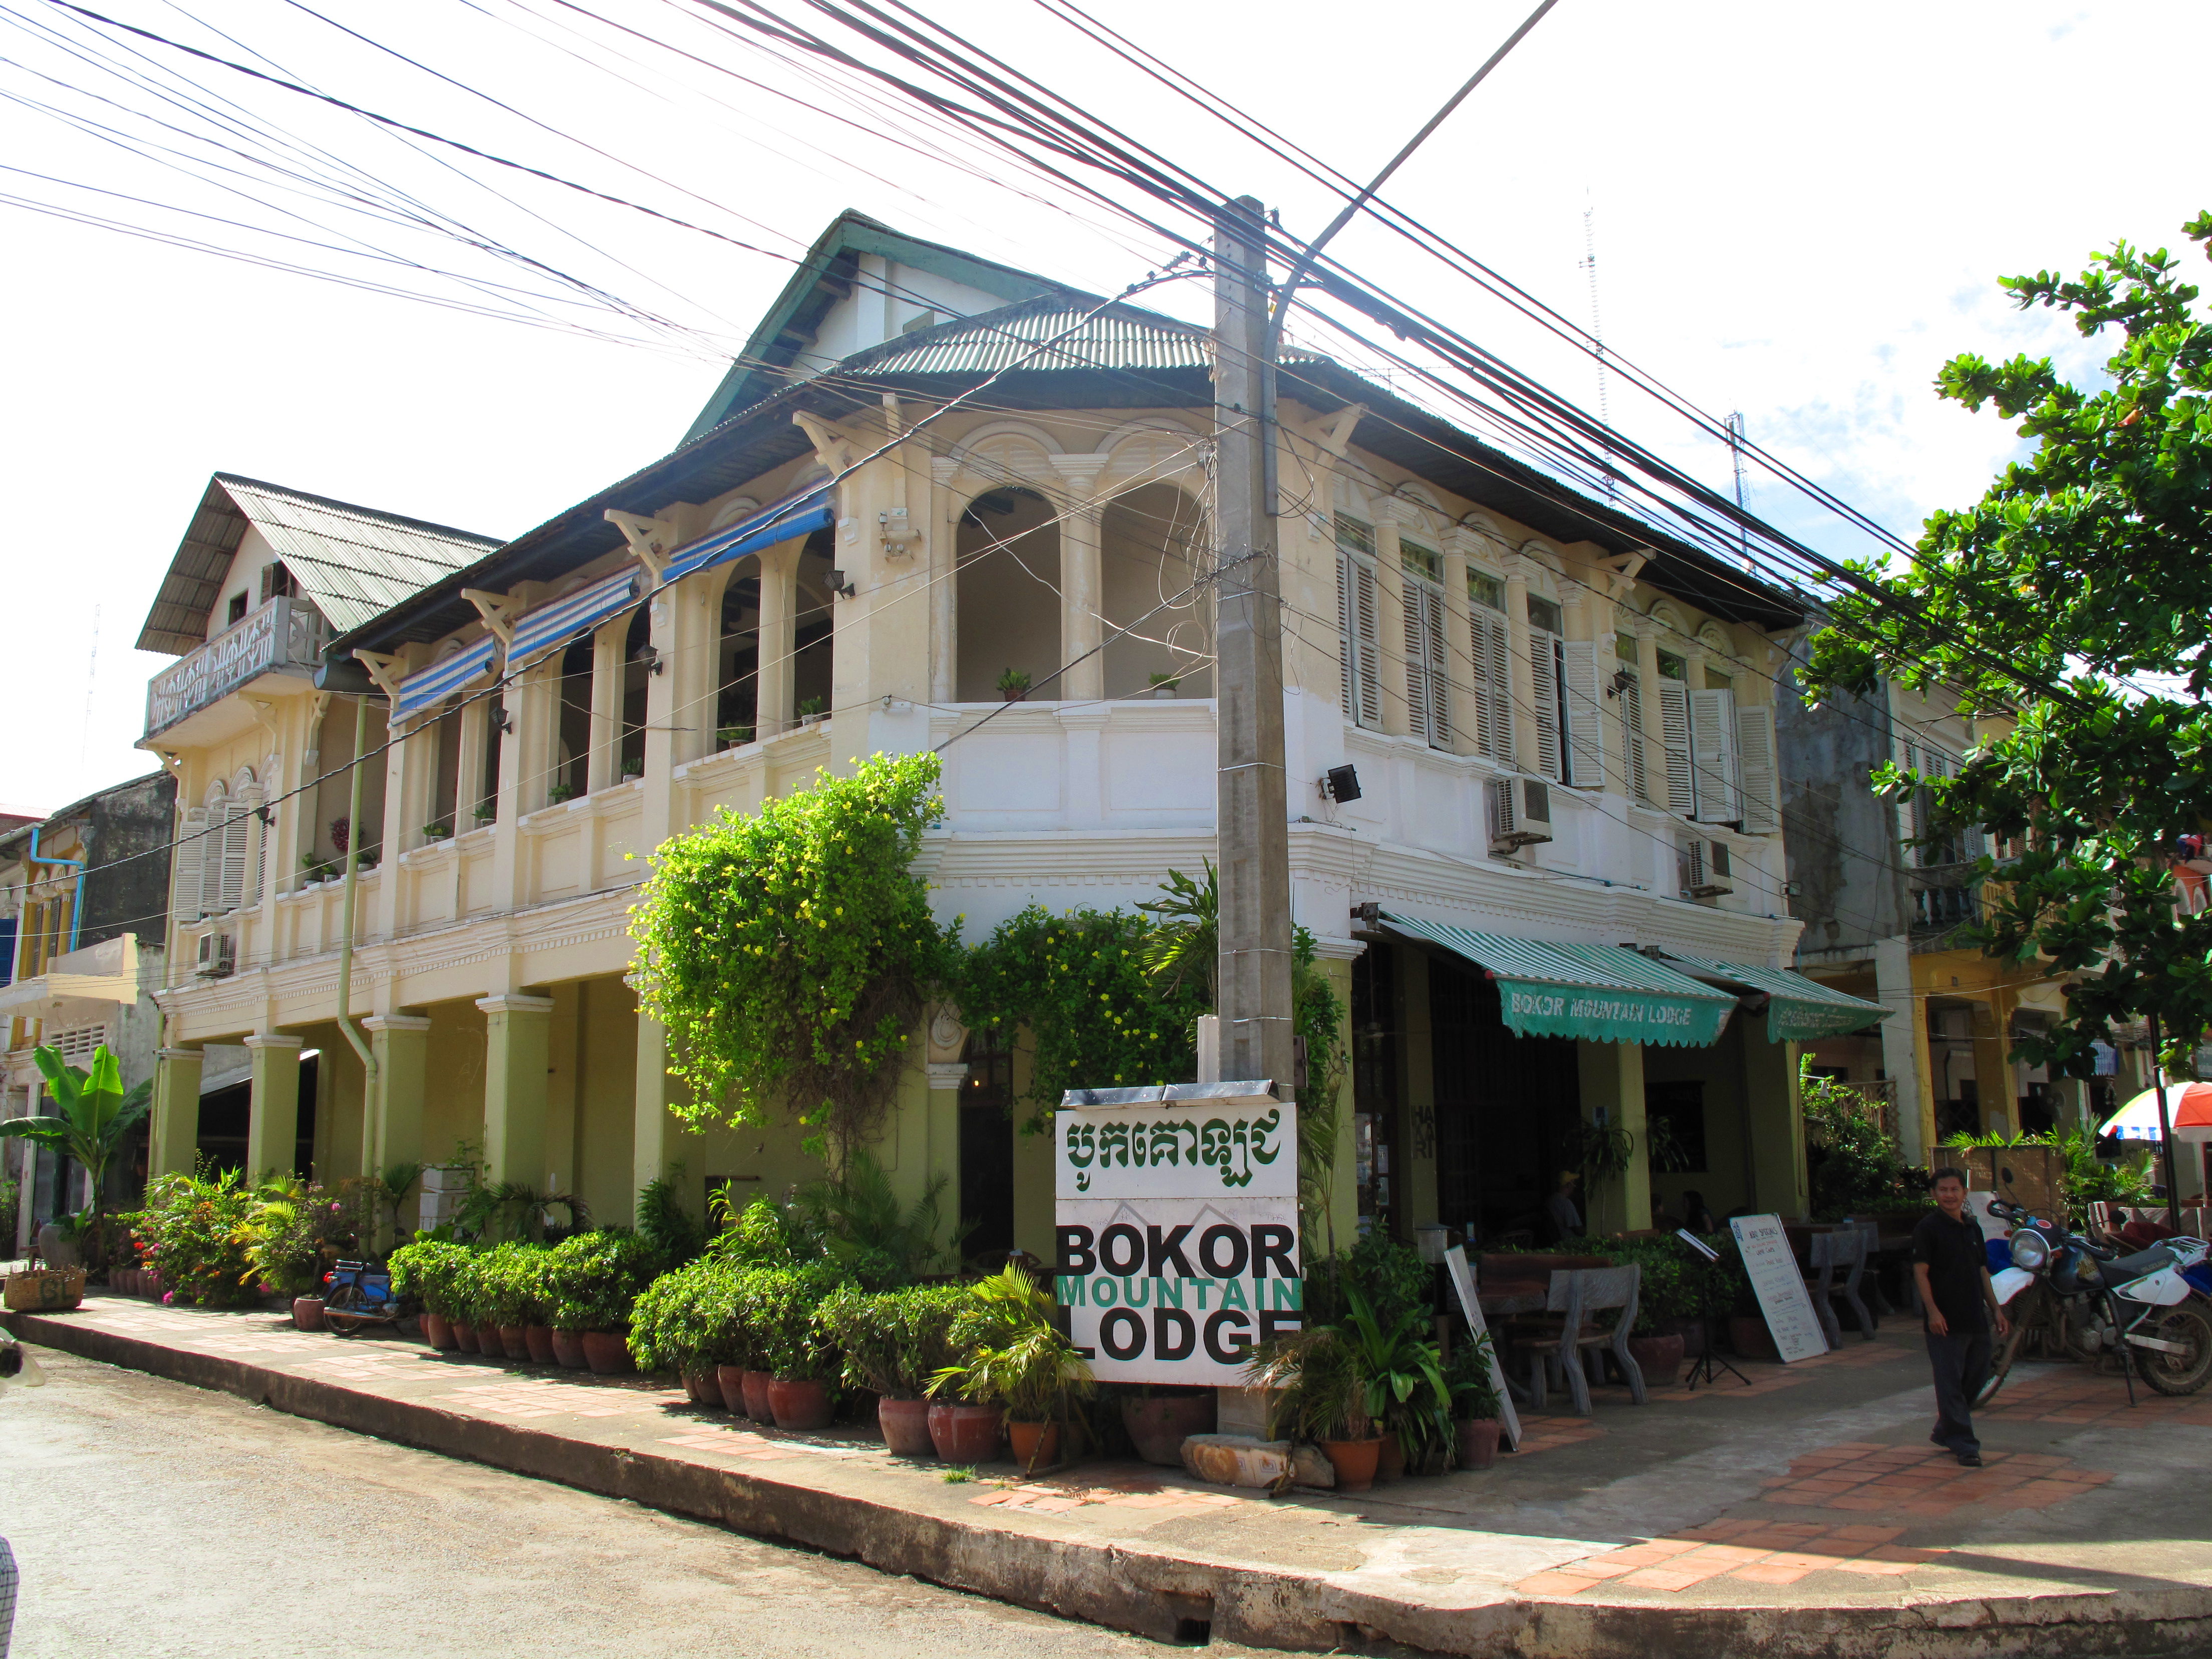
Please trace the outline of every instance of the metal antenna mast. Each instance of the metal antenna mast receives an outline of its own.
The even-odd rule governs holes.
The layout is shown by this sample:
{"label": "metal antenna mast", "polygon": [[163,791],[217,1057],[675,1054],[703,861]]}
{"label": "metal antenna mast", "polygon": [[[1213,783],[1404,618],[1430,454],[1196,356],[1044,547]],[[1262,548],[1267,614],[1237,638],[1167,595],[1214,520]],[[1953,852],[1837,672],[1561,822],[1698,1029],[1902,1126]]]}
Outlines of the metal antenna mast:
{"label": "metal antenna mast", "polygon": [[[1585,205],[1584,218],[1586,254],[1580,265],[1587,273],[1592,318],[1592,338],[1595,343],[1601,425],[1610,437],[1608,379],[1599,302],[1594,224],[1595,204]],[[1616,495],[1615,482],[1608,469],[1604,486],[1609,501]]]}

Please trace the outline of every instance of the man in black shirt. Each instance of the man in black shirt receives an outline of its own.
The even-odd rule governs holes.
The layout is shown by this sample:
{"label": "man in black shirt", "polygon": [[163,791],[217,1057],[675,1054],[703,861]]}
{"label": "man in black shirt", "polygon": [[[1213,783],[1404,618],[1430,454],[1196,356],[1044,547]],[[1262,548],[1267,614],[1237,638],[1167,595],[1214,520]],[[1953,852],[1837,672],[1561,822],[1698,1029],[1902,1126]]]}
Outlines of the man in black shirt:
{"label": "man in black shirt", "polygon": [[2000,1340],[2009,1331],[2009,1322],[1995,1297],[1979,1224],[1966,1208],[1966,1182],[1960,1170],[1947,1168],[1935,1171],[1931,1190],[1939,1207],[1917,1223],[1913,1234],[1914,1273],[1922,1307],[1939,1416],[1930,1441],[1952,1450],[1963,1466],[1978,1467],[1983,1462],[1969,1412],[1987,1376],[1991,1352],[1990,1318]]}

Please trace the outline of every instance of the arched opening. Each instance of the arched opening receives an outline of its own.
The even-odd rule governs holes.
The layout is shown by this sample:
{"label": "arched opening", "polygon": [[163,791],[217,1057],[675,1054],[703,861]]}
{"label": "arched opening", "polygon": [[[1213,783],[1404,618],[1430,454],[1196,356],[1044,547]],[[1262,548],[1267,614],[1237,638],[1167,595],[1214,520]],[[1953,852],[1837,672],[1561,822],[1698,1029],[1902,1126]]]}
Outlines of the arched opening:
{"label": "arched opening", "polygon": [[624,636],[621,726],[618,741],[618,777],[624,779],[641,775],[643,772],[650,666],[639,655],[650,642],[650,605],[637,605]]}
{"label": "arched opening", "polygon": [[461,749],[461,710],[457,702],[439,716],[434,729],[435,757],[431,798],[426,810],[428,814],[421,828],[427,839],[434,827],[449,836],[471,825],[458,823],[456,809]]}
{"label": "arched opening", "polygon": [[1176,680],[1176,696],[1197,699],[1212,696],[1211,596],[1194,589],[1199,551],[1205,546],[1206,522],[1202,508],[1188,493],[1169,483],[1147,483],[1115,498],[1104,509],[1102,526],[1102,599],[1105,696],[1111,699],[1142,696],[1152,690],[1157,676]]}
{"label": "arched opening", "polygon": [[820,529],[809,537],[803,549],[797,572],[791,684],[795,707],[786,718],[831,712],[834,679],[834,598],[830,580],[836,556],[833,532]]}
{"label": "arched opening", "polygon": [[757,718],[759,665],[760,579],[756,563],[750,574],[734,575],[726,582],[721,603],[717,659],[714,748],[725,748],[751,741],[759,736]]}
{"label": "arched opening", "polygon": [[959,620],[956,701],[966,702],[998,702],[1000,678],[1009,671],[1029,675],[1030,684],[1044,699],[1058,697],[1057,682],[1046,683],[1062,665],[1060,624],[1060,540],[1056,512],[1042,496],[1025,488],[1012,487],[984,493],[973,500],[958,524],[955,605]]}
{"label": "arched opening", "polygon": [[564,800],[586,793],[592,684],[593,635],[586,634],[571,642],[562,653],[558,686],[558,739],[552,775],[547,781],[548,802]]}

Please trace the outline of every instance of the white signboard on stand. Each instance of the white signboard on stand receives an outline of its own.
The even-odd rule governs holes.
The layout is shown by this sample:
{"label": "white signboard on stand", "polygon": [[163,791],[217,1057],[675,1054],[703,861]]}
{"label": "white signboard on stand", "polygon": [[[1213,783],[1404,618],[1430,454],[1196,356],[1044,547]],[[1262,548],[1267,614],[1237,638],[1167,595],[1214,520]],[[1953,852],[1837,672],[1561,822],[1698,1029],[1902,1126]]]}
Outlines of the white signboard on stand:
{"label": "white signboard on stand", "polygon": [[1303,1326],[1304,1287],[1297,1210],[1296,1108],[1275,1098],[1264,1084],[1225,1083],[1068,1093],[1054,1121],[1056,1299],[1069,1310],[1071,1338],[1101,1381],[1242,1387],[1249,1346]]}
{"label": "white signboard on stand", "polygon": [[[1477,1290],[1463,1246],[1453,1246],[1445,1252],[1445,1264],[1473,1336],[1489,1336],[1486,1318],[1481,1310]],[[1501,1432],[1507,1449],[1518,1452],[1522,1433],[1516,1407],[1493,1340],[1488,1352],[1488,1377],[1500,1406]]]}
{"label": "white signboard on stand", "polygon": [[1781,1358],[1785,1364],[1828,1352],[1827,1340],[1805,1286],[1803,1276],[1778,1215],[1734,1218],[1729,1223],[1750,1281]]}

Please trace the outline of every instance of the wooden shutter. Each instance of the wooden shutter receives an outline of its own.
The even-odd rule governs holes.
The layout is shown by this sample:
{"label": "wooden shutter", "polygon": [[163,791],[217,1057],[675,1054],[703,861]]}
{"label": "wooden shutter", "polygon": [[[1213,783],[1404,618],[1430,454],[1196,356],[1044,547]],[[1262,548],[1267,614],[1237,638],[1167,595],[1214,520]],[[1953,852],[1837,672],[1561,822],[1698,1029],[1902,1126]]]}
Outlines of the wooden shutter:
{"label": "wooden shutter", "polygon": [[245,829],[246,842],[243,854],[238,903],[251,908],[259,902],[266,860],[269,825],[261,817],[263,792],[258,788],[240,793],[238,806]]}
{"label": "wooden shutter", "polygon": [[1537,745],[1534,771],[1556,781],[1564,781],[1561,764],[1559,641],[1549,632],[1531,628],[1529,635]]}
{"label": "wooden shutter", "polygon": [[1738,707],[1735,714],[1743,831],[1747,834],[1771,834],[1779,830],[1778,781],[1772,708],[1769,706]]}
{"label": "wooden shutter", "polygon": [[1379,602],[1376,574],[1370,563],[1340,548],[1340,641],[1342,666],[1342,697],[1346,717],[1364,728],[1379,728],[1382,722],[1380,680]]}
{"label": "wooden shutter", "polygon": [[241,902],[249,847],[250,815],[238,802],[228,802],[220,837],[210,837],[210,841],[220,840],[220,862],[214,867],[216,899],[210,912],[220,915],[237,909]]}
{"label": "wooden shutter", "polygon": [[1623,670],[1624,678],[1616,702],[1621,725],[1620,750],[1626,780],[1632,794],[1639,801],[1650,802],[1651,798],[1644,739],[1640,678],[1633,670]]}
{"label": "wooden shutter", "polygon": [[208,838],[202,832],[206,827],[208,814],[204,807],[192,807],[183,812],[179,843],[173,852],[173,881],[174,918],[179,923],[197,921],[202,915],[202,873]]}
{"label": "wooden shutter", "polygon": [[1738,782],[1733,692],[1726,690],[1690,688],[1689,696],[1693,781],[1697,810],[1692,816],[1703,822],[1736,822],[1742,817]]}
{"label": "wooden shutter", "polygon": [[222,908],[223,840],[231,804],[227,796],[216,796],[205,810],[205,833],[200,839],[202,849],[198,912],[202,917],[221,914]]}
{"label": "wooden shutter", "polygon": [[1449,700],[1444,609],[1440,591],[1409,575],[1404,586],[1404,623],[1410,729],[1434,747],[1447,748],[1450,744]]}
{"label": "wooden shutter", "polygon": [[1565,671],[1565,704],[1570,769],[1566,781],[1577,787],[1601,787],[1605,781],[1604,754],[1605,696],[1598,677],[1602,665],[1595,643],[1585,641],[1563,642],[1559,651]]}
{"label": "wooden shutter", "polygon": [[1478,752],[1492,760],[1510,765],[1513,759],[1510,630],[1505,616],[1478,604],[1471,607],[1470,655],[1474,700],[1473,738]]}
{"label": "wooden shutter", "polygon": [[1659,685],[1662,740],[1665,757],[1668,811],[1684,817],[1694,817],[1696,801],[1692,754],[1688,686],[1681,682],[1662,678]]}

